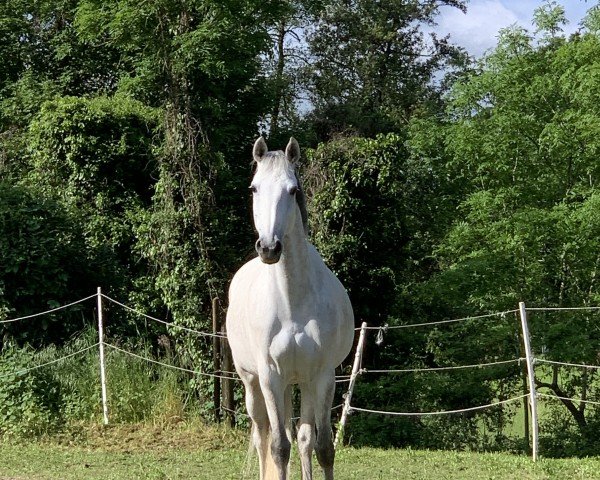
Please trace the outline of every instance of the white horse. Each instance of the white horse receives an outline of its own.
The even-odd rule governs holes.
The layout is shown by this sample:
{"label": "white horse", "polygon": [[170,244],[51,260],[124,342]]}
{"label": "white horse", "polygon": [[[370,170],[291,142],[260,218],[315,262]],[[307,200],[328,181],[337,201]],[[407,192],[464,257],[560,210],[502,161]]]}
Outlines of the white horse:
{"label": "white horse", "polygon": [[303,193],[295,172],[295,164],[301,155],[297,141],[291,138],[285,151],[268,152],[265,140],[261,137],[255,143],[253,151],[256,169],[250,188],[253,193],[253,215],[258,237],[255,247],[260,256],[245,264],[235,275],[230,286],[227,319],[227,332],[236,369],[245,386],[247,410],[252,420],[252,441],[258,453],[261,480],[288,480],[291,442],[290,423],[292,413],[291,385],[298,384],[301,392],[301,414],[297,430],[297,438],[301,461],[303,480],[312,480],[312,454],[313,448],[327,480],[333,480],[334,451],[331,427],[331,411],[335,382],[335,369],[349,353],[353,343],[354,323],[352,308],[344,287],[326,266],[317,251],[306,239],[306,212]]}

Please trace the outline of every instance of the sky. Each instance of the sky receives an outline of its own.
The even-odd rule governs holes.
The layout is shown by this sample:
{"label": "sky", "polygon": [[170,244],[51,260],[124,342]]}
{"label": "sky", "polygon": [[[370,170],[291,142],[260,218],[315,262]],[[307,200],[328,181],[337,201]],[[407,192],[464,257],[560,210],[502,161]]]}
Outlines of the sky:
{"label": "sky", "polygon": [[[497,41],[498,31],[503,28],[516,23],[532,31],[533,10],[545,2],[530,0],[469,0],[466,14],[455,8],[445,7],[441,9],[435,30],[439,37],[450,33],[453,43],[465,47],[470,54],[479,58],[485,51],[495,46]],[[598,2],[590,0],[559,0],[560,4],[565,8],[566,16],[569,22],[564,29],[565,33],[570,34],[579,29],[579,24],[588,9]]]}

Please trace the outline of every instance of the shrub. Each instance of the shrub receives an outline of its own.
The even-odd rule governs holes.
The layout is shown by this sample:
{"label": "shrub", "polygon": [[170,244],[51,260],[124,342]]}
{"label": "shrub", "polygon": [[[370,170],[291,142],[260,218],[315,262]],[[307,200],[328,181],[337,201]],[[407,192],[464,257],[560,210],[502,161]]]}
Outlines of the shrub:
{"label": "shrub", "polygon": [[61,422],[60,407],[60,385],[38,369],[26,371],[36,364],[34,353],[29,349],[18,349],[8,346],[0,355],[0,434],[10,437],[23,437],[38,436],[53,431]]}

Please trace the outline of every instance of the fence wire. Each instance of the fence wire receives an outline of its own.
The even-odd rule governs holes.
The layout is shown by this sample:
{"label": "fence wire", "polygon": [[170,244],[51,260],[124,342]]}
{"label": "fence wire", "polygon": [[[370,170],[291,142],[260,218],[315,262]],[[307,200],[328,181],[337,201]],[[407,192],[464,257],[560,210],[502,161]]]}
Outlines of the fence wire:
{"label": "fence wire", "polygon": [[5,320],[1,320],[0,323],[1,324],[11,323],[24,320],[41,316],[56,312],[86,301],[93,298],[97,297],[97,294],[94,294],[79,300],[52,309],[37,313],[33,314]]}
{"label": "fence wire", "polygon": [[467,365],[421,368],[399,369],[378,370],[374,369],[362,369],[360,373],[369,373],[380,374],[389,373],[393,374],[398,373],[427,372],[444,371],[465,369],[472,368],[482,368],[490,366],[511,364],[514,363],[519,363],[526,359],[522,358],[516,358],[514,359],[484,363]]}
{"label": "fence wire", "polygon": [[[249,417],[249,415],[245,412],[238,411],[227,408],[228,407],[220,406],[221,410],[229,412],[235,415],[237,415],[250,418]],[[331,410],[332,412],[343,407],[343,403],[332,407]],[[291,417],[291,420],[296,421],[300,419],[300,417]]]}
{"label": "fence wire", "polygon": [[186,331],[203,336],[207,337],[220,338],[227,338],[226,335],[218,333],[218,334],[200,331],[183,326],[171,323],[161,319],[152,316],[139,311],[108,296],[104,294],[101,294],[103,298],[104,298],[138,315],[146,318],[153,321],[166,325],[166,326]]}
{"label": "fence wire", "polygon": [[57,363],[69,358],[79,355],[83,353],[99,346],[99,342],[92,345],[81,349],[77,351],[54,360],[50,361],[31,367],[0,375],[0,378],[3,378],[15,375],[21,375],[37,369]]}
{"label": "fence wire", "polygon": [[202,372],[172,365],[152,359],[133,353],[129,351],[108,343],[104,342],[104,345],[112,349],[128,355],[145,361],[151,363],[176,370],[198,375],[229,380],[241,381],[240,377],[231,377],[217,374],[217,373]]}
{"label": "fence wire", "polygon": [[[389,330],[411,328],[437,325],[460,322],[479,319],[488,318],[499,316],[504,316],[511,313],[515,313],[519,311],[518,309],[514,309],[501,312],[497,312],[475,316],[464,317],[460,318],[430,322],[411,324],[400,325],[368,326],[364,328],[368,330],[380,330],[385,331]],[[355,328],[355,332],[361,329],[359,328]]]}
{"label": "fence wire", "polygon": [[566,400],[583,403],[588,404],[596,405],[600,405],[600,402],[596,401],[580,399],[568,397],[560,396],[553,394],[548,394],[540,393],[538,391],[537,396],[541,397],[553,399]]}
{"label": "fence wire", "polygon": [[583,364],[564,362],[555,361],[536,358],[535,357],[534,362],[535,363],[541,363],[554,365],[574,367],[578,367],[592,369],[600,369],[600,366],[594,365]]}
{"label": "fence wire", "polygon": [[519,400],[529,396],[527,393],[516,397],[484,405],[453,410],[448,410],[428,412],[394,412],[370,409],[358,407],[350,406],[348,410],[353,411],[384,415],[393,416],[402,416],[406,417],[423,416],[432,416],[450,414],[455,414],[469,412],[488,408],[506,404]]}
{"label": "fence wire", "polygon": [[531,311],[579,311],[592,310],[590,311],[600,310],[600,306],[584,306],[582,307],[526,307],[526,310]]}

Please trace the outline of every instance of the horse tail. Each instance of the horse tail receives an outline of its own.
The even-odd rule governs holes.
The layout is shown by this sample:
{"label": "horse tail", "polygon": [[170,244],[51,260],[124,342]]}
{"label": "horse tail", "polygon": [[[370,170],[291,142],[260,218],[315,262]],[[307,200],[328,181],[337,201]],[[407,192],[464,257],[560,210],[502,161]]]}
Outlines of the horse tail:
{"label": "horse tail", "polygon": [[267,445],[268,444],[265,461],[265,475],[263,480],[279,480],[279,476],[271,451],[271,438],[270,427],[269,429]]}
{"label": "horse tail", "polygon": [[[292,441],[292,429],[291,420],[293,411],[292,400],[292,386],[288,386],[285,391],[284,398],[284,421],[286,434],[291,444]],[[265,476],[264,480],[279,480],[279,475],[273,458],[271,452],[271,430],[269,427],[267,453],[265,461]],[[289,463],[288,466],[288,471],[287,473],[288,479],[290,474],[289,469]]]}

